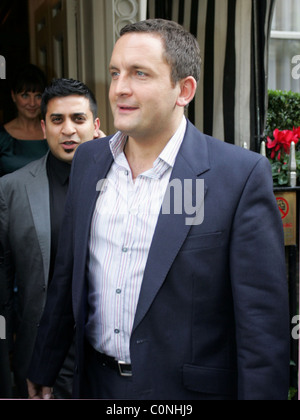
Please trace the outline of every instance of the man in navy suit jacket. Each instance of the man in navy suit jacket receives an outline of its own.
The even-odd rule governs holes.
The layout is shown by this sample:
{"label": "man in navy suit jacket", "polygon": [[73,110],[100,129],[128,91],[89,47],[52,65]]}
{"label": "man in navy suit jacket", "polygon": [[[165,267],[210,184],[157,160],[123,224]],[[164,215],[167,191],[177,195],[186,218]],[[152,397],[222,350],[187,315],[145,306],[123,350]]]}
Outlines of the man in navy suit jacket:
{"label": "man in navy suit jacket", "polygon": [[[173,400],[214,399],[287,399],[289,380],[289,317],[282,223],[273,193],[269,162],[259,155],[209,137],[199,132],[184,116],[184,109],[194,97],[200,70],[200,53],[197,41],[177,24],[160,20],[151,20],[124,27],[113,51],[110,67],[111,77],[110,99],[116,128],[120,131],[114,136],[80,146],[73,161],[69,190],[54,278],[50,289],[44,318],[41,323],[28,378],[30,398],[51,398],[51,389],[76,328],[76,363],[74,387],[74,398]],[[128,214],[123,213],[123,203],[128,203]],[[159,209],[156,220],[151,207]]]}

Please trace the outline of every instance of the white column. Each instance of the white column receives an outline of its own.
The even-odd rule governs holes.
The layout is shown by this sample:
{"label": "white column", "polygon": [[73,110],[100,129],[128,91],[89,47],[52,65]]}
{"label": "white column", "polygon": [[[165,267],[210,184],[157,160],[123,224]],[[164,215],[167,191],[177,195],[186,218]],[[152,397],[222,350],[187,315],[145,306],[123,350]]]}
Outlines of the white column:
{"label": "white column", "polygon": [[106,4],[107,22],[113,23],[107,27],[110,32],[113,28],[112,38],[113,46],[119,37],[121,29],[127,24],[136,22],[142,20],[146,19],[147,5],[147,0],[106,0]]}

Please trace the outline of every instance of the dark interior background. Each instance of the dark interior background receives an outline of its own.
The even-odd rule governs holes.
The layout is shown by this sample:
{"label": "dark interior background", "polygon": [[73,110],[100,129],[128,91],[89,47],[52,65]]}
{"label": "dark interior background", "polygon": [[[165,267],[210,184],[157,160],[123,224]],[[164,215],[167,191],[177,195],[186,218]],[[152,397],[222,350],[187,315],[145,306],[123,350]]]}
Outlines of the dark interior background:
{"label": "dark interior background", "polygon": [[0,55],[4,56],[6,60],[6,80],[0,78],[0,124],[3,124],[13,118],[15,113],[13,105],[10,96],[10,81],[16,68],[25,63],[29,62],[30,58],[28,14],[28,9],[27,0],[0,0]]}

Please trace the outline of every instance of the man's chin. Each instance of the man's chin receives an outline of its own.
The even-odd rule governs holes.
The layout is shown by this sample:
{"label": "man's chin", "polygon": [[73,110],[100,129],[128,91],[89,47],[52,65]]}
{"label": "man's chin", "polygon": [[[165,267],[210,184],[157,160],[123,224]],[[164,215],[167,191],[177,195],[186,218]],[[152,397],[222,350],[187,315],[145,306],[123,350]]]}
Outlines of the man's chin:
{"label": "man's chin", "polygon": [[62,153],[60,153],[59,160],[66,162],[71,164],[75,153],[76,149],[74,150],[65,151]]}
{"label": "man's chin", "polygon": [[65,155],[65,161],[69,163],[71,163],[75,154],[76,148],[74,151],[66,152]]}

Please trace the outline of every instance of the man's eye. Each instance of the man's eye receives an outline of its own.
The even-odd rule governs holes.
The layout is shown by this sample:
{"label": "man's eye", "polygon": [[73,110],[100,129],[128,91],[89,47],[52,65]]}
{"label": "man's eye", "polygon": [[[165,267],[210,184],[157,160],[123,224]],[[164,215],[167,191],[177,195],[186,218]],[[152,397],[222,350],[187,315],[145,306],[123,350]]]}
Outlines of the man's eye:
{"label": "man's eye", "polygon": [[111,71],[111,76],[114,80],[115,79],[118,77],[120,73],[116,71],[112,72]]}
{"label": "man's eye", "polygon": [[142,71],[137,71],[137,75],[140,77],[144,77],[147,75]]}

